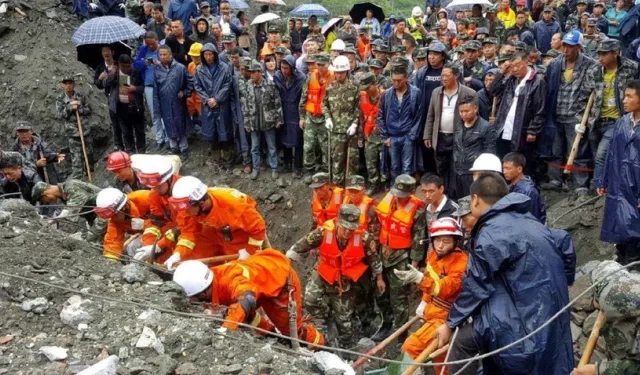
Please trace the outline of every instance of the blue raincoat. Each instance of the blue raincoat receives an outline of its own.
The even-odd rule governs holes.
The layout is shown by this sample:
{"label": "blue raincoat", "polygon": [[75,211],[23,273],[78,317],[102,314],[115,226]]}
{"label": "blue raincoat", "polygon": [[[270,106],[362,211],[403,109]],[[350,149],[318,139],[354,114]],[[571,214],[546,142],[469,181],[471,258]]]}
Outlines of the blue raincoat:
{"label": "blue raincoat", "polygon": [[528,176],[524,176],[514,185],[510,185],[510,192],[520,193],[525,195],[529,197],[531,201],[531,206],[529,212],[535,217],[543,224],[547,223],[546,222],[546,212],[545,208],[544,203],[532,179]]}
{"label": "blue raincoat", "polygon": [[[469,254],[468,268],[464,277],[462,291],[451,310],[446,324],[451,328],[461,326],[469,317],[473,317],[473,337],[483,353],[497,349],[516,341],[539,327],[569,302],[567,281],[565,276],[564,263],[552,233],[528,212],[530,201],[528,197],[518,193],[510,193],[490,207],[480,218],[473,231],[472,249]],[[484,360],[483,365],[484,374],[519,375],[568,375],[574,367],[574,362],[569,312],[565,312],[548,326],[525,342]]]}
{"label": "blue raincoat", "polygon": [[293,71],[293,76],[289,84],[287,80],[280,71],[276,72],[274,79],[274,83],[279,92],[282,103],[283,116],[285,125],[279,128],[281,141],[284,146],[288,148],[292,148],[297,146],[299,135],[302,131],[299,126],[299,105],[301,98],[302,88],[307,77],[296,69],[295,64],[296,60],[294,56],[289,55],[285,57],[283,62],[290,66]]}
{"label": "blue raincoat", "polygon": [[[217,48],[211,43],[206,43],[201,51],[201,59],[202,63],[197,68],[195,76],[195,88],[198,95],[202,101],[201,134],[202,139],[206,141],[223,142],[232,141],[234,134],[232,110],[232,102],[234,98],[234,88],[232,82],[233,76],[232,68],[228,65],[219,61]],[[208,65],[204,57],[205,51],[212,51],[216,57],[213,65]],[[205,104],[209,98],[214,98],[217,103],[217,107],[211,108]]]}
{"label": "blue raincoat", "polygon": [[615,123],[615,131],[608,150],[601,183],[607,191],[603,221],[601,229],[600,239],[605,242],[620,244],[638,242],[640,238],[640,211],[637,207],[640,203],[640,160],[638,156],[640,152],[640,127],[633,128],[631,114],[626,114]]}
{"label": "blue raincoat", "polygon": [[569,233],[563,230],[551,228],[549,229],[554,239],[557,247],[560,252],[563,259],[565,274],[567,281],[568,286],[572,286],[575,280],[576,262],[576,254],[572,239]]}
{"label": "blue raincoat", "polygon": [[[172,59],[168,68],[163,65],[156,65],[154,73],[154,89],[153,110],[155,115],[161,116],[168,138],[178,139],[186,135],[190,121],[186,105],[186,98],[190,96],[193,89],[193,79],[188,73],[187,68],[183,65]],[[178,99],[178,94],[181,90],[184,94],[182,98]]]}

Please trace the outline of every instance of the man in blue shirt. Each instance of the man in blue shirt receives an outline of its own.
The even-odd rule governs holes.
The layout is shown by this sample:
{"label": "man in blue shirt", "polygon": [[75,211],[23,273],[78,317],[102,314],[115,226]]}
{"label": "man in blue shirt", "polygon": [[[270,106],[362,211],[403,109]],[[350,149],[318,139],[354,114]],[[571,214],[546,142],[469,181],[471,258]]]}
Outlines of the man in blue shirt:
{"label": "man in blue shirt", "polygon": [[197,6],[194,0],[171,0],[168,9],[167,17],[171,20],[181,20],[184,27],[184,31],[185,35],[190,35],[192,31],[191,18],[197,18],[199,14]]}

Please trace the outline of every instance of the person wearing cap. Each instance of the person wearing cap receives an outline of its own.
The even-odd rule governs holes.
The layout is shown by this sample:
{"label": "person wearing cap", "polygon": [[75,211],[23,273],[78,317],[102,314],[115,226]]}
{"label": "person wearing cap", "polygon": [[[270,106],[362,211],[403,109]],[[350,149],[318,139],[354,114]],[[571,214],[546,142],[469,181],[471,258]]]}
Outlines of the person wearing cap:
{"label": "person wearing cap", "polygon": [[311,207],[312,209],[312,230],[323,226],[325,222],[335,218],[338,214],[339,209],[344,199],[344,190],[331,184],[329,173],[320,172],[315,174],[311,178],[310,187],[313,191]]}
{"label": "person wearing cap", "polygon": [[393,30],[397,21],[397,19],[395,15],[391,15],[385,23],[382,32],[382,37],[386,40],[390,37],[393,32]]}
{"label": "person wearing cap", "polygon": [[[454,218],[446,217],[434,221],[429,227],[429,235],[433,242],[426,260],[427,266],[424,273],[410,266],[408,271],[395,271],[398,277],[406,284],[415,284],[422,293],[420,304],[416,310],[416,315],[421,317],[425,323],[402,344],[402,351],[407,353],[412,359],[416,359],[433,341],[436,328],[445,323],[449,311],[462,289],[464,275],[467,268],[468,255],[458,247],[458,243],[464,237],[460,226]],[[444,368],[436,364],[445,362],[446,352],[433,359],[435,372],[439,374]]]}
{"label": "person wearing cap", "polygon": [[217,17],[213,14],[218,14],[218,0],[212,0],[210,1],[204,1],[200,2],[199,7],[200,14],[195,20],[196,26],[198,20],[202,19],[206,20],[209,26],[210,26],[217,22]]}
{"label": "person wearing cap", "polygon": [[59,182],[59,177],[55,165],[60,163],[65,159],[65,155],[54,151],[48,143],[42,140],[40,136],[34,132],[31,123],[24,121],[18,121],[15,129],[16,133],[16,138],[12,150],[22,155],[24,166],[36,170],[42,181],[48,179],[49,183],[55,184]]}
{"label": "person wearing cap", "polygon": [[[194,122],[195,123],[200,121],[199,118],[202,113],[202,106],[201,101],[195,89],[191,94],[186,100],[187,109]],[[193,77],[195,77],[197,66],[201,65],[201,57],[200,55],[203,45],[199,43],[194,43],[191,47],[188,54],[190,56],[191,60],[187,68],[189,74]]]}
{"label": "person wearing cap", "polygon": [[[442,70],[447,59],[447,49],[445,45],[438,41],[434,41],[426,48],[428,64],[417,71],[412,80],[413,85],[419,88],[421,92],[422,103],[428,103],[430,101],[433,90],[441,86],[441,78]],[[420,123],[424,125],[428,112],[429,106],[424,104],[421,108],[421,116]]]}
{"label": "person wearing cap", "polygon": [[337,56],[333,63],[332,68],[335,78],[326,88],[326,94],[323,99],[321,107],[325,122],[325,127],[329,131],[330,155],[329,160],[331,164],[332,182],[336,185],[343,185],[346,177],[352,173],[356,173],[359,167],[359,156],[357,139],[361,137],[362,129],[358,126],[359,92],[357,84],[349,78],[350,66],[348,58],[344,56]]}
{"label": "person wearing cap", "polygon": [[403,40],[407,38],[413,38],[408,29],[407,28],[407,21],[403,17],[399,17],[397,21],[394,30],[391,35],[388,39],[388,44],[390,48],[397,45],[403,45]]}
{"label": "person wearing cap", "polygon": [[278,46],[275,50],[275,56],[276,66],[279,67],[281,62],[286,56],[291,55],[291,51],[287,48],[281,45],[282,46]]}
{"label": "person wearing cap", "polygon": [[489,88],[493,84],[495,77],[499,71],[498,67],[487,70],[487,71],[483,80],[484,88],[477,92],[478,97],[479,113],[478,113],[480,117],[488,121],[491,114],[493,102],[493,97],[489,93]]}
{"label": "person wearing cap", "polygon": [[35,184],[42,181],[36,170],[25,165],[22,155],[17,152],[4,152],[0,161],[0,171],[3,175],[0,179],[0,194],[10,199],[17,199],[21,198],[35,205],[35,202],[32,198],[32,190]]}
{"label": "person wearing cap", "polygon": [[419,70],[423,67],[428,65],[428,60],[427,62],[428,54],[428,49],[426,48],[418,48],[415,53],[414,56],[414,68],[411,77],[412,81],[415,76]]}
{"label": "person wearing cap", "polygon": [[561,53],[555,49],[551,49],[546,52],[546,53],[542,55],[543,60],[542,60],[544,65],[548,67],[554,59],[560,55]]}
{"label": "person wearing cap", "polygon": [[340,207],[338,217],[327,222],[299,240],[286,252],[286,256],[293,261],[298,262],[302,260],[301,255],[306,255],[312,249],[319,249],[318,263],[306,285],[304,302],[306,310],[319,321],[318,328],[324,332],[329,324],[328,319],[333,319],[337,328],[339,345],[343,348],[351,347],[356,341],[356,331],[352,328],[357,295],[357,284],[366,276],[369,269],[375,278],[379,295],[387,289],[382,276],[382,266],[377,255],[377,244],[373,235],[360,229],[361,211],[352,204],[346,204]]}
{"label": "person wearing cap", "polygon": [[268,38],[267,43],[265,43],[260,53],[260,60],[263,61],[265,56],[275,54],[275,49],[281,45],[280,31],[279,31],[278,27],[274,25],[270,25],[268,28]]}
{"label": "person wearing cap", "polygon": [[587,11],[588,4],[587,0],[576,0],[576,11],[570,14],[567,18],[565,24],[565,31],[570,31],[577,28],[580,28],[581,24],[580,20],[583,14]]}
{"label": "person wearing cap", "polygon": [[487,37],[482,40],[482,55],[478,60],[485,65],[485,71],[492,68],[497,67],[496,62],[497,55],[498,49],[498,42],[496,38],[491,37]]}
{"label": "person wearing cap", "polygon": [[596,186],[600,184],[608,148],[615,130],[615,122],[624,115],[625,111],[623,106],[624,90],[631,81],[638,78],[638,63],[620,56],[620,41],[613,39],[607,39],[600,42],[597,49],[599,64],[595,65],[587,75],[588,79],[582,89],[582,95],[588,95],[593,91],[595,95],[594,102],[589,115],[588,123],[590,127],[589,140],[592,153],[595,157],[595,169],[591,185]]}
{"label": "person wearing cap", "polygon": [[386,68],[387,65],[389,61],[388,60],[388,55],[389,49],[387,45],[382,43],[378,44],[374,44],[372,48],[373,52],[373,57],[378,60],[382,63],[382,69]]}
{"label": "person wearing cap", "polygon": [[[383,340],[408,321],[408,296],[411,289],[398,278],[393,270],[406,271],[410,264],[415,267],[426,258],[422,242],[425,237],[426,220],[424,202],[414,195],[416,180],[409,175],[403,174],[396,178],[391,189],[377,205],[376,210],[380,224],[379,243],[381,247],[380,251],[382,262],[382,273],[387,287],[385,293],[380,296],[377,302],[383,316],[383,322],[378,332],[372,339],[377,342]],[[406,337],[406,333],[400,336],[399,340],[403,341]]]}
{"label": "person wearing cap", "polygon": [[[93,157],[93,138],[91,134],[91,125],[88,120],[88,116],[93,112],[86,96],[80,93],[75,90],[75,80],[73,76],[63,77],[61,83],[64,92],[56,97],[55,105],[57,118],[64,122],[64,135],[67,139],[72,165],[72,178],[81,179],[86,174],[85,151],[90,170],[93,171],[94,158]],[[79,117],[82,125],[84,144],[84,151],[82,146],[81,135],[78,127],[77,116]]]}
{"label": "person wearing cap", "polygon": [[486,18],[488,23],[489,35],[495,37],[499,41],[503,40],[503,36],[505,28],[504,23],[497,17],[498,9],[498,5],[494,5],[486,8]]}
{"label": "person wearing cap", "polygon": [[[334,80],[334,72],[329,70],[329,66],[331,59],[330,55],[326,53],[319,53],[314,56],[316,63],[317,69],[310,72],[302,90],[301,98],[299,106],[300,118],[300,128],[303,129],[304,150],[303,155],[303,163],[306,174],[305,182],[310,183],[311,175],[318,170],[328,171],[329,153],[327,138],[328,134],[325,125],[326,120],[323,112],[322,105],[328,85]],[[321,165],[316,165],[319,159],[323,161]]]}
{"label": "person wearing cap", "polygon": [[407,25],[412,36],[416,43],[421,43],[423,38],[427,33],[427,32],[424,26],[425,20],[424,14],[422,10],[419,6],[415,6],[412,10],[411,16],[407,20]]}
{"label": "person wearing cap", "polygon": [[482,83],[481,81],[484,76],[485,66],[479,59],[480,55],[479,51],[482,47],[481,42],[474,40],[469,40],[464,44],[465,56],[463,64],[463,74],[466,85],[475,89],[476,91],[482,88]]}
{"label": "person wearing cap", "polygon": [[135,172],[132,167],[132,161],[129,154],[123,151],[114,151],[107,156],[106,170],[114,175],[111,185],[126,194],[135,191],[147,189],[136,176]]}
{"label": "person wearing cap", "polygon": [[381,89],[385,90],[391,87],[392,83],[389,77],[388,77],[383,74],[385,66],[383,62],[377,58],[372,60],[369,64],[370,71],[373,73],[376,79],[377,86]]}
{"label": "person wearing cap", "polygon": [[362,124],[364,139],[364,154],[368,177],[369,188],[366,194],[370,196],[382,187],[383,179],[381,175],[381,160],[383,149],[378,126],[377,125],[377,117],[381,101],[381,97],[384,90],[377,83],[376,77],[374,73],[366,73],[361,77],[359,85],[360,94],[359,105],[359,123]]}
{"label": "person wearing cap", "polygon": [[510,5],[511,5],[509,0],[501,0],[498,10],[496,15],[498,20],[502,21],[506,29],[512,27],[516,22],[516,16],[515,12],[511,9]]}
{"label": "person wearing cap", "polygon": [[360,61],[365,62],[371,58],[372,54],[372,45],[371,40],[369,34],[366,29],[359,29],[359,37],[357,41],[357,46],[358,54]]}
{"label": "person wearing cap", "polygon": [[367,16],[361,20],[360,25],[361,29],[363,29],[371,36],[375,34],[381,34],[381,30],[379,21],[375,18],[372,10],[368,9],[365,14]]}
{"label": "person wearing cap", "polygon": [[[31,191],[31,203],[50,204],[62,203],[66,207],[48,223],[53,224],[58,220],[66,218],[73,223],[78,223],[80,212],[85,213],[81,216],[88,222],[89,230],[86,237],[89,242],[96,242],[102,240],[106,232],[107,222],[89,209],[96,207],[96,198],[101,189],[94,185],[75,179],[68,179],[60,184],[50,184],[40,181],[34,184]],[[84,225],[82,227],[74,228],[74,231],[81,229]]]}
{"label": "person wearing cap", "polygon": [[604,33],[598,31],[596,27],[597,25],[597,20],[594,18],[588,18],[586,30],[583,36],[583,53],[587,56],[595,60],[598,60],[598,49],[600,42],[609,39]]}
{"label": "person wearing cap", "polygon": [[605,35],[608,35],[609,22],[604,15],[606,9],[604,1],[597,0],[593,5],[592,12],[592,18],[596,19],[597,30]]}
{"label": "person wearing cap", "polygon": [[[581,94],[581,91],[591,78],[588,73],[595,66],[595,62],[581,53],[583,36],[576,30],[570,30],[563,38],[564,54],[555,59],[548,67],[546,78],[547,90],[545,108],[546,121],[545,128],[552,129],[556,128],[554,132],[545,132],[541,140],[542,144],[541,155],[551,155],[553,164],[563,165],[563,160],[566,160],[571,150],[576,134],[575,130],[576,124],[580,123],[582,115],[586,108],[589,94]],[[568,186],[563,181],[566,176],[563,172],[563,168],[549,168],[549,177],[550,181],[541,185],[544,189],[568,190]],[[579,144],[574,163],[574,167],[585,168],[590,164],[588,134],[585,134]],[[589,177],[589,173],[579,169],[572,171],[571,176],[576,194],[585,194],[589,191],[587,184]],[[548,146],[552,144],[552,151]]]}
{"label": "person wearing cap", "polygon": [[467,253],[471,251],[472,235],[473,230],[477,222],[477,218],[471,215],[471,196],[466,196],[458,199],[458,210],[451,216],[457,218],[460,222],[461,228],[463,232],[463,243],[462,247]]}
{"label": "person wearing cap", "polygon": [[533,32],[538,50],[543,54],[551,49],[551,40],[554,34],[561,32],[561,28],[558,22],[553,19],[554,8],[550,6],[545,6],[543,10],[541,19],[534,24]]}
{"label": "person wearing cap", "polygon": [[358,62],[357,56],[357,52],[353,44],[349,43],[347,43],[344,50],[343,56],[347,58],[349,62],[349,77],[353,79],[354,72],[357,66]]}
{"label": "person wearing cap", "polygon": [[503,173],[506,181],[509,182],[509,192],[514,192],[526,195],[530,198],[531,203],[528,211],[544,225],[546,222],[546,212],[544,202],[541,197],[533,180],[524,173],[528,161],[523,154],[516,152],[510,152],[504,156],[502,160],[503,164]]}

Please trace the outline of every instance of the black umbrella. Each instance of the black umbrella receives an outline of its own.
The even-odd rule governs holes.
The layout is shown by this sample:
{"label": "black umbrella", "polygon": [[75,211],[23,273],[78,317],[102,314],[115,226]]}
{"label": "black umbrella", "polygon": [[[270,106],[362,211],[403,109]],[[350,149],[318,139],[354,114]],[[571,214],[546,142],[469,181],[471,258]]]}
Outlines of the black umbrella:
{"label": "black umbrella", "polygon": [[131,56],[131,48],[125,44],[120,42],[109,44],[90,44],[77,46],[77,60],[85,64],[94,69],[104,62],[101,52],[102,46],[110,46],[114,51],[114,60],[117,61],[118,57],[123,54]]}
{"label": "black umbrella", "polygon": [[349,13],[349,14],[352,19],[354,24],[360,24],[361,20],[365,18],[367,9],[373,11],[373,17],[377,19],[381,22],[383,22],[385,18],[385,14],[381,7],[378,6],[369,2],[360,3],[354,4]]}

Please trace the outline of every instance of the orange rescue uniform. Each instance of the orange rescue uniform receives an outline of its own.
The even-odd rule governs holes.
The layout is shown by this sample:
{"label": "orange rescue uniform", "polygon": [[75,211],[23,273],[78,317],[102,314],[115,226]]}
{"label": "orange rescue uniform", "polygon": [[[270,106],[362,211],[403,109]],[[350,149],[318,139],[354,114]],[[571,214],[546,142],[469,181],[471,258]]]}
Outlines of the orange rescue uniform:
{"label": "orange rescue uniform", "polygon": [[[239,326],[233,322],[250,324],[268,331],[273,331],[275,326],[283,335],[290,335],[289,320],[289,299],[290,295],[296,300],[297,328],[299,338],[312,344],[324,345],[324,337],[313,325],[303,323],[302,314],[302,288],[298,276],[287,258],[277,250],[266,249],[242,261],[233,261],[210,269],[214,275],[212,287],[212,304],[229,306],[227,320],[232,321],[224,323],[223,327],[234,330]],[[255,311],[261,307],[269,320],[266,319]]]}
{"label": "orange rescue uniform", "polygon": [[[427,303],[424,310],[423,319],[426,323],[406,340],[401,349],[414,359],[430,344],[436,329],[441,325],[445,323],[452,305],[462,290],[462,280],[466,270],[468,257],[462,250],[457,248],[453,251],[440,259],[432,248],[427,258],[427,267],[423,279],[418,287],[423,293],[422,300]],[[446,353],[434,359],[435,364],[444,362]],[[438,375],[441,370],[441,366],[436,366],[435,370]],[[449,374],[447,369],[444,374]]]}
{"label": "orange rescue uniform", "polygon": [[334,73],[330,72],[325,76],[319,76],[319,72],[317,70],[309,72],[309,79],[307,96],[306,100],[305,109],[310,115],[318,117],[323,114],[321,106],[328,86],[334,79]]}
{"label": "orange rescue uniform", "polygon": [[[197,93],[194,89],[191,96],[187,97],[186,102],[188,112],[190,116],[199,115],[202,113],[202,105],[201,100]],[[188,66],[188,73],[193,77],[195,77],[196,69],[197,67],[195,63],[191,62]]]}
{"label": "orange rescue uniform", "polygon": [[316,223],[316,228],[323,226],[328,221],[337,217],[343,198],[344,193],[343,189],[336,187],[331,190],[332,194],[326,207],[314,191],[312,199],[312,214]]}
{"label": "orange rescue uniform", "polygon": [[117,221],[112,218],[108,220],[107,231],[104,238],[103,249],[103,256],[113,259],[118,260],[122,254],[126,232],[130,235],[143,232],[140,230],[133,230],[131,226],[131,219],[136,218],[145,219],[144,229],[151,225],[149,218],[150,211],[149,198],[151,191],[147,190],[139,190],[127,194],[129,210],[126,214],[124,221]]}
{"label": "orange rescue uniform", "polygon": [[212,209],[208,214],[195,217],[181,211],[178,217],[178,226],[180,233],[174,252],[179,252],[182,260],[197,259],[221,255],[228,255],[237,254],[240,249],[245,249],[252,255],[261,248],[266,237],[266,225],[264,220],[257,210],[255,200],[234,188],[209,188],[207,193],[212,202]]}
{"label": "orange rescue uniform", "polygon": [[398,207],[397,199],[389,192],[377,206],[376,210],[381,226],[379,238],[380,244],[394,250],[404,250],[412,247],[412,231],[415,213],[418,209],[424,207],[424,202],[415,196],[411,195],[408,203],[402,207]]}
{"label": "orange rescue uniform", "polygon": [[[368,138],[376,127],[376,120],[378,113],[381,101],[381,96],[378,96],[378,99],[375,105],[371,103],[368,93],[365,91],[360,91],[360,109],[364,119],[364,133]],[[381,95],[384,91],[383,89],[378,89]]]}

